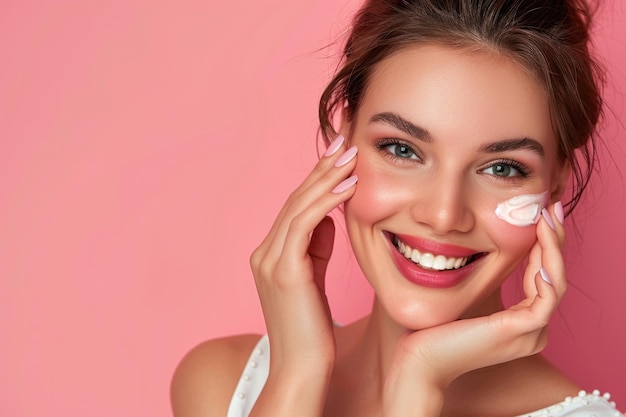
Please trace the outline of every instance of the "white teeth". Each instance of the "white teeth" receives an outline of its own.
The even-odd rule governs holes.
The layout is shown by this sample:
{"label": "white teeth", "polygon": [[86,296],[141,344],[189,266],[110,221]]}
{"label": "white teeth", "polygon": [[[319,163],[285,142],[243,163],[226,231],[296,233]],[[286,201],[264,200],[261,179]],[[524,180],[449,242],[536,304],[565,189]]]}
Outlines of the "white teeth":
{"label": "white teeth", "polygon": [[447,260],[444,256],[440,255],[439,255],[434,258],[432,268],[438,270],[442,270],[446,269],[446,266]]}
{"label": "white teeth", "polygon": [[446,269],[453,269],[455,265],[455,258],[448,258],[446,262]]}
{"label": "white teeth", "polygon": [[459,258],[449,258],[442,255],[435,255],[427,252],[423,253],[416,249],[411,248],[395,236],[394,237],[393,242],[401,253],[408,259],[417,264],[425,268],[441,271],[445,270],[458,269],[467,264],[469,257]]}
{"label": "white teeth", "polygon": [[430,253],[425,253],[421,255],[419,263],[422,266],[426,268],[432,268],[434,259],[434,256]]}

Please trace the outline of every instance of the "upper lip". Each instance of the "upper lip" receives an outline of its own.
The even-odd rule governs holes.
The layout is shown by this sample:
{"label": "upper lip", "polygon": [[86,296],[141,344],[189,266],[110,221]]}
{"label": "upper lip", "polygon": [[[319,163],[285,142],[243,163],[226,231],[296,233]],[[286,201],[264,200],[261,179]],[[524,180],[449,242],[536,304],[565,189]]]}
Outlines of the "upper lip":
{"label": "upper lip", "polygon": [[395,235],[398,239],[414,249],[416,249],[421,252],[427,252],[436,255],[442,255],[448,257],[460,258],[469,257],[478,253],[476,250],[452,244],[434,241],[408,235],[391,233],[391,235]]}

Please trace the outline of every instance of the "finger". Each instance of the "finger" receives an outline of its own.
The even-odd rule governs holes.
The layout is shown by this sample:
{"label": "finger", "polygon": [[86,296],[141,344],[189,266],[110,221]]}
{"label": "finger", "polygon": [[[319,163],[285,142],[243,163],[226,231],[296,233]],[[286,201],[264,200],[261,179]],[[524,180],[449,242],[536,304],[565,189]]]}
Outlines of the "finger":
{"label": "finger", "polygon": [[335,231],[333,220],[329,216],[325,216],[322,220],[316,227],[313,232],[308,249],[308,253],[313,261],[314,280],[320,290],[321,293],[325,293],[325,277],[327,268],[333,248]]}
{"label": "finger", "polygon": [[337,161],[346,149],[346,142],[343,136],[339,135],[329,146],[326,153],[320,157],[314,168],[306,177],[302,182],[290,195],[278,214],[268,233],[260,246],[268,246],[275,238],[278,233],[283,229],[282,227],[285,218],[292,209],[293,211],[292,202],[308,190],[311,185],[316,183],[323,173],[332,168]]}
{"label": "finger", "polygon": [[284,213],[289,210],[291,201],[298,200],[301,195],[307,193],[312,185],[316,184],[319,180],[328,170],[332,170],[343,155],[347,149],[346,142],[343,136],[339,135],[329,146],[325,154],[322,155],[313,169],[298,187],[298,188],[291,193],[287,202],[279,214],[278,219],[279,220],[283,217]]}
{"label": "finger", "polygon": [[[553,285],[558,295],[559,299],[563,296],[566,290],[567,284],[565,276],[565,265],[563,257],[561,244],[556,229],[557,225],[552,220],[552,224],[546,219],[551,217],[547,211],[544,211],[544,217],[539,223],[537,229],[538,242],[540,243],[542,249],[541,254],[541,265],[550,277]],[[555,226],[554,230],[551,225]]]}
{"label": "finger", "polygon": [[538,240],[537,240],[531,249],[529,256],[528,263],[525,270],[523,281],[523,286],[524,294],[527,300],[533,300],[537,294],[537,290],[534,279],[536,274],[542,266],[542,250],[541,245]]}
{"label": "finger", "polygon": [[347,184],[352,184],[340,192],[328,192],[327,195],[317,201],[310,207],[293,218],[290,223],[285,238],[285,244],[280,254],[280,259],[286,262],[300,262],[306,260],[309,256],[309,248],[310,242],[309,237],[316,227],[329,212],[354,194],[356,188],[357,176],[349,177]]}
{"label": "finger", "polygon": [[[542,244],[539,238],[540,231],[546,229],[545,225],[541,227],[538,223],[537,230],[538,240],[530,251],[528,264],[525,271],[524,280],[524,292],[527,298],[533,298],[536,294],[536,287],[534,283],[534,279],[535,275],[544,264],[544,252],[542,248]],[[557,202],[548,209],[542,213],[542,217],[539,222],[546,224],[550,227],[556,236],[558,243],[559,252],[562,251],[565,238],[565,232],[562,221],[563,219],[563,209],[561,203]],[[563,285],[560,282],[557,287],[561,295],[565,290]],[[558,258],[562,258],[562,254],[558,253]],[[556,271],[550,271],[555,275]]]}
{"label": "finger", "polygon": [[559,246],[563,249],[565,241],[564,215],[564,210],[561,201],[557,201],[553,206],[549,208],[549,212],[552,218],[554,219],[555,229],[559,242]]}
{"label": "finger", "polygon": [[[353,187],[356,181],[356,176],[346,178],[355,167],[357,150],[354,146],[340,156],[332,167],[324,171],[320,176],[316,176],[316,182],[309,185],[305,192],[300,192],[291,196],[283,212],[266,240],[269,242],[268,255],[277,259],[282,252],[289,230],[293,228],[294,221],[307,220],[294,229],[304,232],[308,240],[309,235],[326,214],[343,202],[351,195],[348,190]],[[300,253],[305,254],[308,243],[304,246],[299,246]],[[340,165],[336,166],[338,161]]]}
{"label": "finger", "polygon": [[533,301],[529,308],[533,315],[534,319],[527,324],[531,327],[527,330],[532,331],[547,326],[551,317],[558,305],[559,297],[555,288],[553,285],[553,279],[545,268],[541,268],[539,272],[535,275],[534,279],[537,290],[537,295]]}

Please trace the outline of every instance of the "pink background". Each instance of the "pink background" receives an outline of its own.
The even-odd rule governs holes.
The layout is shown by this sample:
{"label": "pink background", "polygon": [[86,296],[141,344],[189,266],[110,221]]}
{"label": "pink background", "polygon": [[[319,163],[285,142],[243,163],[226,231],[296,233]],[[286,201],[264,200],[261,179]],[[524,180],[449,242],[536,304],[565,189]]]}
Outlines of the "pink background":
{"label": "pink background", "polygon": [[[333,70],[332,50],[319,50],[341,32],[359,1],[344,3],[331,0],[231,2],[118,0],[86,1],[3,1],[0,7],[0,289],[0,416],[169,416],[168,383],[177,362],[188,349],[205,339],[237,332],[263,332],[263,323],[248,265],[248,255],[261,240],[286,197],[315,163],[316,104],[321,89]],[[571,288],[553,324],[548,354],[568,374],[586,387],[611,391],[623,410],[626,406],[626,335],[624,331],[626,280],[623,264],[626,253],[625,186],[616,167],[626,166],[626,134],[616,119],[624,117],[626,18],[619,0],[602,13],[596,42],[612,74],[606,97],[612,106],[603,135],[612,152],[613,164],[604,150],[603,181],[598,181],[576,218],[579,237],[571,226],[568,253]],[[335,318],[345,323],[366,312],[371,295],[345,249],[336,251],[331,273],[344,276],[328,283]],[[345,234],[339,233],[340,246],[345,246]]]}

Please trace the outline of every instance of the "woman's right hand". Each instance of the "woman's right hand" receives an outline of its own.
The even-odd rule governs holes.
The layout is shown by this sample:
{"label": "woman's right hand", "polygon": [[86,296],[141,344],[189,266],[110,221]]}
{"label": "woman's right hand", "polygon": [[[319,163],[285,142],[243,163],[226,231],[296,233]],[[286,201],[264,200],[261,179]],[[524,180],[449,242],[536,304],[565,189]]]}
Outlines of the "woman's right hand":
{"label": "woman's right hand", "polygon": [[[355,166],[356,147],[346,150],[344,139],[340,136],[333,142],[312,171],[303,182],[290,196],[281,210],[268,235],[251,256],[250,262],[260,299],[270,341],[270,376],[253,415],[265,415],[257,411],[264,408],[263,397],[275,397],[266,392],[276,388],[275,399],[279,399],[285,415],[296,410],[288,410],[289,399],[298,389],[300,379],[306,386],[306,396],[323,396],[335,361],[336,351],[332,320],[325,292],[325,274],[332,250],[334,238],[334,225],[328,213],[353,195],[357,178],[350,175]],[[300,392],[298,410],[307,410],[304,399]],[[308,398],[319,405],[313,409],[323,407],[323,398]],[[275,408],[267,408],[275,415],[284,414]],[[315,380],[320,381],[318,389],[312,389]],[[317,415],[306,411],[304,415]]]}

